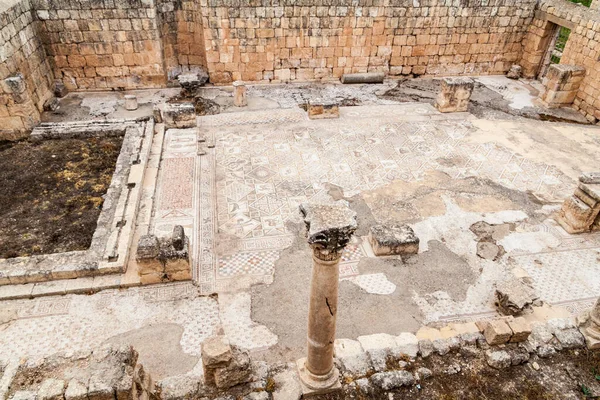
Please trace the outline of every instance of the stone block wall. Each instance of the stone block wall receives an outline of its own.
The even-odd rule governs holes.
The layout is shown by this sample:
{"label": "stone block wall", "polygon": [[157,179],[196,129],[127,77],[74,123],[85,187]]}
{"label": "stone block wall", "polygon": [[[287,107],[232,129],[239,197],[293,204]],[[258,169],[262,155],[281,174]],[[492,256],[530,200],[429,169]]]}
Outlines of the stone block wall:
{"label": "stone block wall", "polygon": [[551,64],[547,73],[543,80],[545,91],[539,95],[543,104],[549,108],[555,108],[569,106],[573,103],[585,74],[585,69],[582,67],[563,64]]}
{"label": "stone block wall", "polygon": [[[543,61],[543,56],[549,44],[550,36],[557,25],[569,28],[571,32],[559,63],[577,66],[585,68],[586,72],[573,103],[573,107],[581,112],[590,122],[594,123],[600,120],[600,11],[589,8],[563,0],[542,0],[524,42],[524,51],[522,61],[523,70],[526,77],[536,77],[540,70],[540,66]],[[593,4],[597,4],[600,0],[594,0]]]}
{"label": "stone block wall", "polygon": [[56,78],[62,80],[69,90],[111,89],[127,88],[158,87],[166,85],[160,32],[157,26],[156,10],[153,0],[33,0],[37,17],[40,22],[39,34],[44,44]]}
{"label": "stone block wall", "polygon": [[[36,22],[32,10],[32,3],[28,0],[22,1],[7,1],[0,5],[0,140],[17,140],[40,121],[40,113],[46,100],[52,96],[51,86],[54,79],[41,42],[36,32]],[[9,84],[4,80],[8,79],[14,84]]]}
{"label": "stone block wall", "polygon": [[204,46],[204,32],[200,7],[192,0],[157,0],[158,20],[162,40],[167,76],[169,80],[174,80],[180,73],[195,72],[199,67],[206,68],[206,58]]}
{"label": "stone block wall", "polygon": [[202,8],[207,64],[211,81],[217,83],[227,83],[235,80],[254,81],[278,81],[338,78],[345,73],[381,71],[393,75],[418,75],[503,74],[520,59],[522,48],[521,43],[534,13],[536,1],[496,0],[451,1],[433,0],[337,0],[334,4],[327,0],[284,0],[280,2],[257,2],[246,0],[199,0]]}

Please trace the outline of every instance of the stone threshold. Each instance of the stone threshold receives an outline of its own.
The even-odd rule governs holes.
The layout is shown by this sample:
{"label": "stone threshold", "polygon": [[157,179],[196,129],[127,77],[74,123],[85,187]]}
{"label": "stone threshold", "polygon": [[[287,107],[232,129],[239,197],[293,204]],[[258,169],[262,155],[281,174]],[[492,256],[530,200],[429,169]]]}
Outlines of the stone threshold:
{"label": "stone threshold", "polygon": [[[123,142],[110,185],[105,195],[105,199],[89,249],[82,251],[77,251],[8,259],[0,259],[0,288],[9,285],[18,285],[13,296],[19,293],[29,296],[34,292],[33,288],[37,283],[124,273],[126,271],[133,231],[141,198],[143,178],[150,154],[154,133],[154,119],[92,121],[61,123],[45,123],[34,129],[32,136],[32,140],[49,140],[65,138],[124,135]],[[31,284],[31,291],[23,284]]]}

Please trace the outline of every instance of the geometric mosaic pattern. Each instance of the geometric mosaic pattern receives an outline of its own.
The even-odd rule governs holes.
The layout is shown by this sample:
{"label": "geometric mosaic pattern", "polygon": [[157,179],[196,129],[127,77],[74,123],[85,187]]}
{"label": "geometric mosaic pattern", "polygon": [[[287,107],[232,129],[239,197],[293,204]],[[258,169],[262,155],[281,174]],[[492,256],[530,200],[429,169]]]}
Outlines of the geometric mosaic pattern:
{"label": "geometric mosaic pattern", "polygon": [[[550,200],[563,198],[572,191],[573,181],[552,166],[531,161],[499,145],[492,143],[470,143],[464,138],[475,129],[468,121],[441,115],[430,105],[413,104],[386,105],[341,108],[339,120],[308,121],[305,112],[299,109],[279,109],[266,112],[243,112],[198,118],[201,135],[214,138],[215,148],[199,159],[201,164],[197,188],[200,204],[198,219],[199,245],[195,257],[197,266],[195,276],[204,294],[220,291],[219,279],[230,278],[237,274],[270,275],[279,250],[286,247],[293,237],[286,227],[286,221],[300,221],[298,206],[305,201],[321,202],[332,200],[328,192],[332,185],[340,187],[346,197],[399,180],[418,181],[428,170],[440,170],[455,178],[474,176],[489,178],[510,188],[531,191]],[[254,246],[259,242],[279,241],[280,246]],[[246,255],[245,242],[253,243],[253,249]],[[234,243],[233,249],[218,244],[223,241]]]}

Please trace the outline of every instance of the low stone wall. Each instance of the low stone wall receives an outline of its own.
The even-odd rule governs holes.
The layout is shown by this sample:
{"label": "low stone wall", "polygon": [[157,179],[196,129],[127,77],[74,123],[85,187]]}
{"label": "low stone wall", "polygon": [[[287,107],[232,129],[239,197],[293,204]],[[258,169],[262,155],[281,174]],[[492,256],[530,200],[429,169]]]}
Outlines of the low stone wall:
{"label": "low stone wall", "polygon": [[[51,86],[53,81],[53,77],[41,40],[37,33],[37,24],[32,9],[31,0],[6,1],[0,8],[0,140],[14,140],[27,135],[29,130],[39,123],[44,104],[52,95]],[[11,85],[4,80],[12,77],[15,85]]]}

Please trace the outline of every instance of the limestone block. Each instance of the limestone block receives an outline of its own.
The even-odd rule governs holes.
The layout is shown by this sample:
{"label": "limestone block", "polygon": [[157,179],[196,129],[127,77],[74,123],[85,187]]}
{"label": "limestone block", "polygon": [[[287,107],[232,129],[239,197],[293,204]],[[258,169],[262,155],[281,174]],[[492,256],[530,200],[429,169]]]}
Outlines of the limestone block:
{"label": "limestone block", "polygon": [[531,306],[538,297],[533,288],[519,279],[514,278],[507,281],[502,282],[498,284],[495,292],[497,301],[496,304],[500,312],[506,315],[518,315]]}
{"label": "limestone block", "polygon": [[241,384],[249,382],[252,377],[250,365],[250,359],[247,352],[237,349],[233,349],[233,356],[229,363],[226,366],[220,367],[214,369],[214,382],[216,387],[220,389],[226,389]]}
{"label": "limestone block", "polygon": [[502,350],[498,351],[487,350],[485,354],[486,356],[486,360],[489,366],[496,369],[503,369],[511,366],[512,362],[511,358],[508,352]]}
{"label": "limestone block", "polygon": [[570,196],[563,204],[557,217],[557,221],[568,233],[579,233],[587,231],[593,223],[595,219],[600,211],[600,208],[592,208],[575,196]]}
{"label": "limestone block", "polygon": [[339,118],[339,108],[337,104],[333,102],[327,101],[320,99],[315,99],[308,102],[308,115],[310,119],[324,119]]}
{"label": "limestone block", "polygon": [[444,78],[442,81],[441,90],[436,99],[435,107],[441,112],[466,112],[467,110],[469,101],[474,87],[474,81],[469,78]]}
{"label": "limestone block", "polygon": [[106,378],[100,375],[96,374],[91,377],[88,384],[88,400],[114,400],[114,389],[110,383]]}
{"label": "limestone block", "polygon": [[519,65],[512,65],[506,76],[510,79],[520,79],[522,75],[522,67]]}
{"label": "limestone block", "polygon": [[362,376],[366,375],[370,368],[369,360],[367,355],[363,350],[360,343],[358,341],[347,339],[337,339],[334,343],[334,357],[341,363],[342,371],[346,374],[353,376]]}
{"label": "limestone block", "polygon": [[496,319],[488,322],[483,333],[486,340],[488,344],[493,345],[507,343],[510,339],[512,335],[512,331],[508,325],[504,320],[500,319]]}
{"label": "limestone block", "polygon": [[372,334],[374,335],[359,336],[358,340],[362,347],[369,357],[370,360],[373,367],[376,371],[384,371],[386,368],[386,363],[388,355],[391,355],[393,349],[397,347],[395,337],[388,334]]}
{"label": "limestone block", "polygon": [[65,392],[65,400],[87,400],[87,386],[81,382],[76,379],[71,379],[68,384],[67,388]]}
{"label": "limestone block", "polygon": [[419,340],[415,335],[411,333],[404,332],[395,338],[396,342],[396,349],[394,350],[402,355],[408,355],[412,359],[416,358],[418,354],[419,348]]}
{"label": "limestone block", "polygon": [[579,180],[581,182],[585,184],[600,184],[600,172],[587,172],[580,175]]}
{"label": "limestone block", "polygon": [[175,128],[191,128],[196,126],[196,115],[193,103],[165,103],[162,109],[162,118],[166,129]]}
{"label": "limestone block", "polygon": [[160,248],[159,242],[157,237],[153,235],[145,235],[139,238],[136,255],[136,259],[138,266],[138,274],[143,275],[161,273],[165,269],[159,260]]}
{"label": "limestone block", "polygon": [[414,381],[414,377],[411,373],[407,371],[403,370],[399,371],[382,372],[374,374],[370,377],[371,382],[376,386],[381,389],[387,391],[399,388],[403,386],[409,386],[413,385]]}
{"label": "limestone block", "polygon": [[553,108],[565,106],[572,104],[578,91],[583,77],[585,73],[585,68],[577,66],[564,64],[551,64],[546,75],[543,82],[545,89],[540,95],[540,99],[545,106],[549,108]]}
{"label": "limestone block", "polygon": [[507,322],[509,326],[512,331],[512,335],[509,342],[522,342],[528,339],[528,338],[531,333],[531,326],[527,320],[523,317],[519,317],[514,319],[509,319]]}
{"label": "limestone block", "polygon": [[224,336],[218,335],[220,336],[213,336],[206,339],[201,346],[201,354],[204,367],[211,368],[222,366],[226,365],[232,358],[232,349],[227,338]]}
{"label": "limestone block", "polygon": [[63,398],[63,394],[65,390],[65,381],[61,380],[49,378],[44,380],[40,386],[37,395],[38,400],[59,400]]}
{"label": "limestone block", "polygon": [[415,234],[411,227],[407,225],[379,225],[371,227],[369,234],[369,241],[373,249],[375,255],[379,256],[392,255],[404,255],[417,254],[419,249],[419,239]]}
{"label": "limestone block", "polygon": [[137,110],[138,107],[137,96],[133,95],[125,95],[124,98],[124,108],[129,111],[132,111]]}

